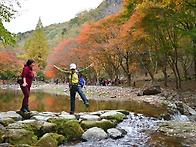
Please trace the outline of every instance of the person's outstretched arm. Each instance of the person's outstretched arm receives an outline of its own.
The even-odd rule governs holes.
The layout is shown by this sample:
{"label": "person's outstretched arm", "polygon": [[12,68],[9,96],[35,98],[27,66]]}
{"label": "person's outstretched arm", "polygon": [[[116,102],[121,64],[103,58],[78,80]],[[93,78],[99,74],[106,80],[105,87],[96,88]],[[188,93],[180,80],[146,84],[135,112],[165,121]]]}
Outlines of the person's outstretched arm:
{"label": "person's outstretched arm", "polygon": [[94,63],[91,63],[90,65],[83,69],[78,72],[82,72],[89,68],[94,66]]}
{"label": "person's outstretched arm", "polygon": [[71,72],[69,71],[65,71],[61,69],[55,65],[53,65],[54,67],[60,71],[65,73],[68,74]]}

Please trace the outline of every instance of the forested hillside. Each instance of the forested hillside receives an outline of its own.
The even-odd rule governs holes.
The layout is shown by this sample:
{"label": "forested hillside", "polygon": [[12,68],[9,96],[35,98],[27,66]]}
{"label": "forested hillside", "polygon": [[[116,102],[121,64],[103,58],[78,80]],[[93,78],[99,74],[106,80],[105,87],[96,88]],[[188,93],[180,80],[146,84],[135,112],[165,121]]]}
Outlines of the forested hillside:
{"label": "forested hillside", "polygon": [[[64,39],[68,38],[72,38],[78,36],[79,34],[79,30],[81,30],[82,26],[86,24],[88,24],[89,21],[97,22],[97,21],[106,17],[112,14],[116,14],[123,9],[122,2],[123,4],[123,0],[104,0],[96,9],[92,9],[88,11],[87,10],[85,11],[79,12],[76,17],[67,22],[55,24],[53,24],[49,26],[44,27],[44,29],[46,36],[47,37],[50,49],[53,50],[53,49],[58,43]],[[22,33],[18,33],[19,39],[17,40],[20,47],[22,48],[26,39],[33,35],[34,30],[33,30]]]}
{"label": "forested hillside", "polygon": [[[153,83],[159,81],[163,81],[165,86],[168,86],[168,82],[175,82],[176,88],[181,90],[182,86],[181,81],[196,80],[196,27],[195,4],[194,0],[187,1],[175,0],[160,0],[156,1],[152,0],[146,1],[125,0],[121,1],[113,0],[105,0],[95,9],[78,13],[76,17],[65,23],[51,25],[44,28],[44,34],[42,31],[44,26],[40,25],[40,30],[36,31],[42,35],[42,39],[39,34],[35,36],[33,31],[18,34],[19,38],[18,41],[20,48],[9,48],[9,50],[16,54],[17,58],[25,60],[29,58],[34,58],[37,62],[37,64],[40,69],[36,76],[48,79],[53,78],[58,78],[65,80],[66,77],[64,73],[60,73],[53,67],[55,65],[64,70],[69,70],[70,63],[76,63],[79,68],[87,67],[90,63],[94,62],[94,67],[85,72],[85,78],[98,84],[103,79],[109,79],[112,81],[118,81],[122,80],[129,85],[135,82],[132,79],[144,76],[149,78],[147,79]],[[3,76],[15,76],[16,71],[10,72],[7,65],[2,66],[3,71],[1,72]],[[45,44],[42,43],[47,40]],[[5,52],[6,55],[10,53]]]}

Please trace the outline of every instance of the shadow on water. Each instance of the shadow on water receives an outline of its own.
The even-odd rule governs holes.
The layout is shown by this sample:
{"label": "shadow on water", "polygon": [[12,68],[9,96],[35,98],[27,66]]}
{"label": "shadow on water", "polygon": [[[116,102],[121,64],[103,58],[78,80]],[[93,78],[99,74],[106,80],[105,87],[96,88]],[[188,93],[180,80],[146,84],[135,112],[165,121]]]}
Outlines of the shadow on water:
{"label": "shadow on water", "polygon": [[[88,146],[86,147],[95,146],[102,146],[106,147],[110,146],[114,147],[119,146],[128,147],[132,146],[135,147],[142,146],[140,147],[156,146],[160,147],[165,146],[171,147],[178,146],[183,146],[182,143],[185,139],[170,137],[166,136],[160,133],[156,132],[158,122],[163,121],[156,118],[161,114],[167,113],[167,109],[164,107],[157,107],[143,102],[115,100],[111,101],[111,100],[107,101],[99,100],[90,100],[90,107],[88,108],[84,105],[82,100],[76,99],[76,112],[91,112],[101,110],[110,110],[123,109],[127,110],[131,112],[128,117],[128,119],[126,119],[116,127],[127,130],[127,134],[125,137],[115,140],[110,138],[103,140],[96,141],[90,142],[73,142],[69,144],[65,144],[65,146]],[[31,89],[31,93],[29,101],[30,109],[36,111],[42,112],[46,111],[51,112],[60,112],[64,111],[69,112],[70,110],[70,101],[69,96],[51,94],[45,93],[40,90],[34,90],[36,89],[32,90]],[[0,112],[7,111],[15,111],[20,109],[23,97],[23,95],[20,89],[16,90],[10,89],[0,89]]]}

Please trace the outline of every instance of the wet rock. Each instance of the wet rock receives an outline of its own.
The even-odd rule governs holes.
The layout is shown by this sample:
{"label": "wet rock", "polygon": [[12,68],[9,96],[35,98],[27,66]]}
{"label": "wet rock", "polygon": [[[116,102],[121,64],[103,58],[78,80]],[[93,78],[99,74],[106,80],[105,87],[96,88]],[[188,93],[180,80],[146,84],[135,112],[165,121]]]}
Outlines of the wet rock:
{"label": "wet rock", "polygon": [[110,137],[114,139],[120,138],[125,136],[124,135],[127,133],[125,132],[127,131],[114,128],[110,128],[112,129],[108,129],[107,132]]}
{"label": "wet rock", "polygon": [[33,116],[38,114],[38,112],[37,111],[25,112],[18,110],[15,112],[20,115],[25,119],[29,119]]}
{"label": "wet rock", "polygon": [[104,121],[82,121],[80,125],[81,125],[81,126],[84,130],[95,127],[101,128],[106,131],[107,129],[111,128],[115,128],[116,126],[113,122],[106,120]]}
{"label": "wet rock", "polygon": [[121,113],[125,115],[129,115],[129,111],[125,110],[116,110],[116,111]]}
{"label": "wet rock", "polygon": [[41,137],[41,139],[34,145],[37,147],[45,147],[43,146],[52,147],[58,147],[57,142],[56,143],[55,139],[54,139],[49,135],[48,135]]}
{"label": "wet rock", "polygon": [[7,112],[0,112],[0,116],[1,120],[3,118],[11,118],[16,121],[20,120],[23,118],[21,116],[14,111],[9,111]]}
{"label": "wet rock", "polygon": [[72,120],[71,121],[65,122],[61,125],[59,127],[57,132],[59,133],[57,134],[61,134],[64,135],[67,141],[69,141],[80,140],[84,131],[78,122],[79,121]]}
{"label": "wet rock", "polygon": [[90,121],[96,121],[100,120],[100,117],[95,115],[84,115],[80,116],[80,119]]}
{"label": "wet rock", "polygon": [[87,130],[87,131],[82,134],[82,139],[86,141],[94,140],[103,139],[107,138],[108,137],[106,132],[100,128],[96,127],[94,127]]}
{"label": "wet rock", "polygon": [[196,111],[187,105],[185,104],[183,104],[184,109],[185,113],[185,114],[190,115],[196,115]]}
{"label": "wet rock", "polygon": [[125,115],[120,112],[116,111],[111,111],[107,112],[101,115],[100,117],[103,119],[103,118],[108,119],[113,119],[117,121],[117,123],[123,121],[123,120],[125,116]]}
{"label": "wet rock", "polygon": [[9,143],[13,145],[25,144],[32,145],[37,142],[37,136],[34,135],[33,132],[25,130],[26,129],[11,129],[7,131],[3,137],[3,138],[7,144],[8,143]]}
{"label": "wet rock", "polygon": [[183,103],[179,101],[176,101],[175,104],[178,110],[181,114],[184,114],[184,110]]}
{"label": "wet rock", "polygon": [[159,123],[159,126],[158,131],[162,132],[169,136],[176,137],[180,137],[193,140],[194,141],[196,141],[196,123],[189,121],[169,121],[165,122]]}
{"label": "wet rock", "polygon": [[161,90],[160,85],[145,85],[143,88],[143,95],[155,95],[161,93]]}
{"label": "wet rock", "polygon": [[4,126],[8,126],[10,124],[15,122],[14,119],[10,118],[0,118],[0,124],[2,124]]}

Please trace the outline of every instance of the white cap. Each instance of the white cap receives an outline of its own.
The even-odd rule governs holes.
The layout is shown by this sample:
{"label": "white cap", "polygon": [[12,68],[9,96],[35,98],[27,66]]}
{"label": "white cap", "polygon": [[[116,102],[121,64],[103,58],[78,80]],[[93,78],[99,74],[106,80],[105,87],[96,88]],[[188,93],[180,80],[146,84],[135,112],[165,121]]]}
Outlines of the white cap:
{"label": "white cap", "polygon": [[76,64],[72,63],[70,65],[70,69],[76,69]]}

